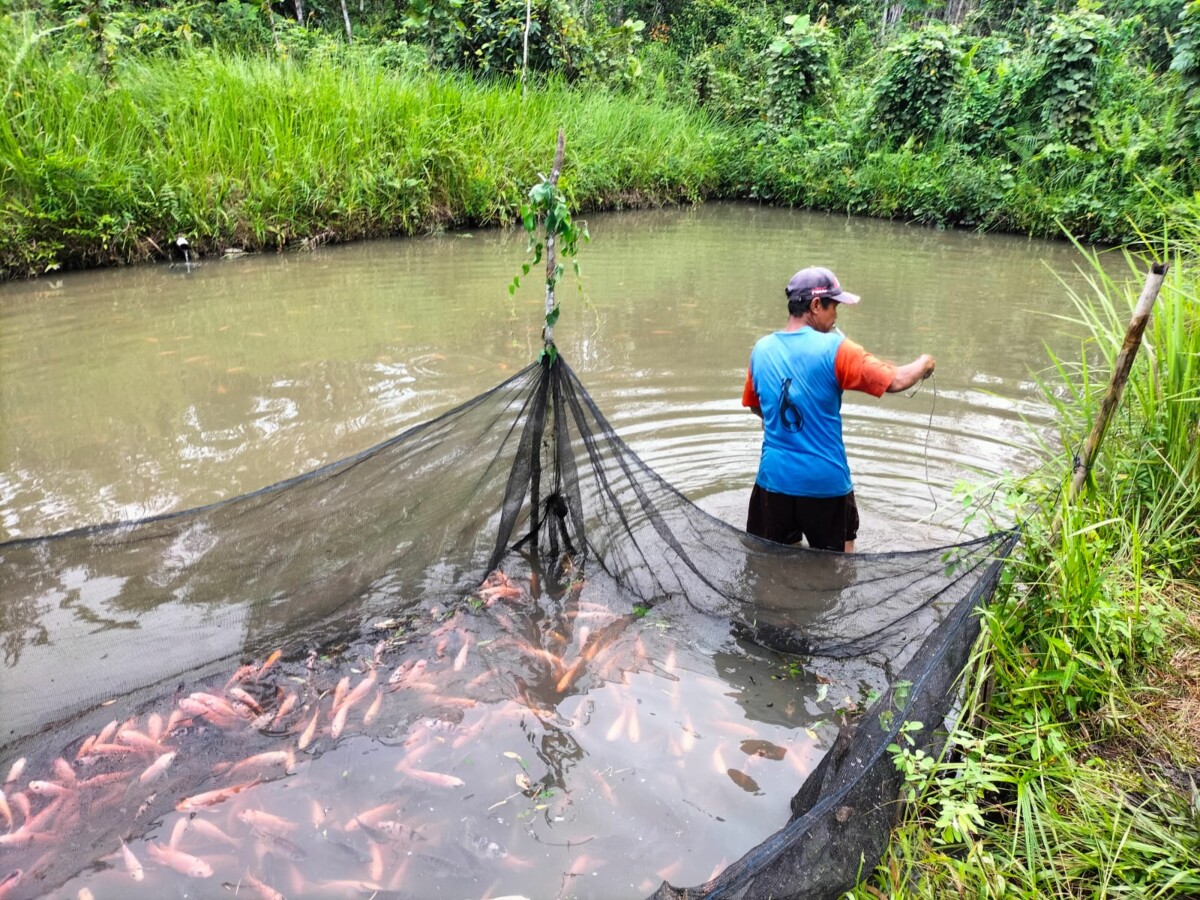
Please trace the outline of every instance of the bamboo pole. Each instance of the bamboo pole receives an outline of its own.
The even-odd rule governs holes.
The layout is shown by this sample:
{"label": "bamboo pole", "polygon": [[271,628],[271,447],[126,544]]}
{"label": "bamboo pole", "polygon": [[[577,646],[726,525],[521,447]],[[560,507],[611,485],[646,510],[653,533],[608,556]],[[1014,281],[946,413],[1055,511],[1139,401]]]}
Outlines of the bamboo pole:
{"label": "bamboo pole", "polygon": [[1150,268],[1127,330],[1121,350],[1115,362],[1108,390],[1102,402],[1097,420],[1084,444],[1080,456],[1076,458],[1069,499],[1074,500],[1083,487],[1105,434],[1111,415],[1120,401],[1152,309],[1169,266],[1165,263],[1153,263]]}
{"label": "bamboo pole", "polygon": [[[548,318],[555,308],[555,298],[554,291],[556,262],[554,237],[553,233],[548,232],[546,239],[546,294],[545,313]],[[553,187],[557,187],[557,182],[563,165],[565,146],[565,134],[561,127],[558,133],[556,151],[553,166],[548,181]],[[544,343],[547,347],[553,344],[553,327],[548,320],[543,332]]]}
{"label": "bamboo pole", "polygon": [[[1169,267],[1167,263],[1152,263],[1126,332],[1122,347],[1115,362],[1108,389],[1097,419],[1079,455],[1075,460],[1069,498],[1072,502],[1082,489],[1104,436],[1111,416],[1121,398],[1152,309]],[[994,690],[995,672],[993,667],[988,673],[981,692],[980,710],[988,704]],[[1063,513],[1061,507],[1052,525],[1049,541],[1052,545],[1057,541],[1062,527]]]}

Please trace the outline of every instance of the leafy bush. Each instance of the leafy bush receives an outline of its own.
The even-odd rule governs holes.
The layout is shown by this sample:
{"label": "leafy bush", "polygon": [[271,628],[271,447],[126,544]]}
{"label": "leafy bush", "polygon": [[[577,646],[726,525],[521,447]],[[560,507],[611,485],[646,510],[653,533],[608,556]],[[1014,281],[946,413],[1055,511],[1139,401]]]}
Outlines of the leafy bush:
{"label": "leafy bush", "polygon": [[1176,27],[1181,9],[1180,0],[1123,0],[1119,7],[1108,6],[1107,13],[1114,21],[1117,38],[1117,51],[1124,57],[1135,59],[1148,65],[1156,72],[1165,72],[1170,65],[1174,40],[1172,34]]}
{"label": "leafy bush", "polygon": [[561,74],[570,80],[593,77],[625,83],[636,77],[641,67],[634,52],[641,38],[643,22],[627,20],[614,27],[587,23],[566,0],[535,0],[530,7],[528,56],[525,60],[526,5],[524,0],[464,0],[459,10],[459,21],[452,56],[463,68],[483,74],[519,75],[525,66],[529,72]]}
{"label": "leafy bush", "polygon": [[1179,29],[1173,52],[1170,69],[1179,74],[1183,92],[1186,113],[1189,120],[1192,139],[1200,143],[1200,0],[1189,0],[1179,14]]}
{"label": "leafy bush", "polygon": [[757,120],[761,115],[762,102],[758,79],[753,71],[744,75],[724,65],[727,54],[725,47],[717,46],[703,51],[684,64],[683,76],[689,100],[706,109],[724,121],[735,123],[745,123]]}
{"label": "leafy bush", "polygon": [[591,44],[591,73],[619,86],[629,86],[641,76],[641,63],[637,53],[645,26],[644,21],[627,18],[618,25],[595,30]]}
{"label": "leafy bush", "polygon": [[946,135],[972,151],[984,151],[1003,147],[1005,134],[1014,123],[1014,113],[1021,109],[1023,59],[1014,55],[1012,46],[1006,38],[990,37],[977,40],[964,54],[961,76],[947,104],[942,124]]}
{"label": "leafy bush", "polygon": [[670,75],[679,80],[663,85],[668,96],[702,106],[728,122],[754,123],[763,118],[763,87],[768,60],[763,52],[777,31],[779,19],[768,6],[750,6],[724,0],[700,0],[679,4],[667,25],[660,23],[652,28],[650,64],[656,72]]}
{"label": "leafy bush", "polygon": [[747,17],[747,13],[731,0],[696,0],[685,5],[671,20],[671,44],[678,52],[688,57],[698,54],[712,45],[726,43],[731,32],[736,31]]}
{"label": "leafy bush", "polygon": [[1042,85],[1044,119],[1053,133],[1070,143],[1094,150],[1096,145],[1092,132],[1092,122],[1095,115],[1099,61],[1112,34],[1112,24],[1103,16],[1083,6],[1071,12],[1053,16],[1042,39],[1041,48],[1045,63]]}
{"label": "leafy bush", "polygon": [[[522,68],[526,14],[525,0],[464,0],[460,12],[461,25],[454,57],[464,68],[486,74],[520,75]],[[537,0],[530,7],[529,48],[528,69],[537,72],[561,72],[569,78],[577,77],[587,55],[587,35],[583,23],[564,0]]]}
{"label": "leafy bush", "polygon": [[790,27],[786,33],[775,38],[765,52],[768,61],[765,93],[770,121],[775,125],[790,126],[795,122],[800,108],[818,99],[829,88],[831,81],[829,44],[830,40],[828,30],[822,25],[813,25],[807,16],[792,16],[785,17],[784,23]]}
{"label": "leafy bush", "polygon": [[876,85],[875,113],[877,118],[875,127],[886,135],[921,143],[937,131],[961,71],[964,52],[957,29],[933,22],[920,30],[903,36],[886,49],[887,63]]}

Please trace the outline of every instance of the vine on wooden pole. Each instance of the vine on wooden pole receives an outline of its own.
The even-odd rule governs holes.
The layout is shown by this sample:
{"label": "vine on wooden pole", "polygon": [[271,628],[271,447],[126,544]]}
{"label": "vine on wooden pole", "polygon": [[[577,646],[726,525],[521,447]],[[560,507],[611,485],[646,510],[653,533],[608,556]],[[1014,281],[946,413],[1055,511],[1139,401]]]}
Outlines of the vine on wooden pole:
{"label": "vine on wooden pole", "polygon": [[[533,261],[522,265],[522,274],[527,275],[544,257],[546,262],[545,275],[546,290],[545,321],[543,332],[544,345],[538,361],[546,359],[552,364],[556,358],[556,350],[553,339],[553,329],[560,311],[555,295],[555,288],[562,276],[564,269],[557,256],[576,258],[579,240],[589,240],[586,224],[574,222],[565,196],[558,186],[565,150],[565,134],[559,129],[555,157],[550,176],[540,175],[541,181],[528,192],[529,202],[521,206],[521,217],[528,241],[527,250],[533,253]],[[508,288],[511,296],[520,285],[520,276],[515,276]],[[578,261],[573,259],[572,266],[577,278],[579,274]]]}

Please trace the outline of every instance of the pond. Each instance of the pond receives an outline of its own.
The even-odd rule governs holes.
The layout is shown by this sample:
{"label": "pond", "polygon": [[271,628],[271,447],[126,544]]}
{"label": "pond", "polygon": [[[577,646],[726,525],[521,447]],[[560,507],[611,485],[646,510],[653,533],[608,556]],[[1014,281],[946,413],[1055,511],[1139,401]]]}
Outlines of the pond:
{"label": "pond", "polygon": [[[30,536],[201,505],[262,487],[347,456],[468,399],[530,362],[540,349],[542,296],[532,275],[512,299],[506,289],[525,257],[522,235],[483,232],[322,248],[313,252],[77,273],[0,286],[0,410],[6,427],[0,451],[0,537]],[[782,288],[796,268],[826,263],[864,302],[838,320],[843,331],[878,355],[902,362],[929,351],[939,359],[936,376],[912,397],[845,395],[846,436],[866,523],[861,549],[892,548],[898,539],[926,545],[959,527],[948,493],[959,479],[1026,469],[1034,460],[1025,421],[1047,423],[1032,376],[1048,367],[1045,347],[1072,352],[1063,283],[1082,285],[1076,249],[1064,243],[919,228],[884,222],[745,205],[712,204],[688,209],[592,216],[592,242],[582,245],[580,289],[565,278],[556,342],[619,432],[665,478],[718,515],[743,524],[745,496],[754,480],[760,431],[756,419],[740,407],[740,392],[752,342],[787,320]]]}
{"label": "pond", "polygon": [[[156,747],[121,788],[126,799],[168,749],[210,778],[255,757],[275,775],[209,817],[186,808],[122,822],[129,845],[81,855],[71,889],[118,897],[131,889],[125,851],[148,863],[143,895],[161,896],[201,862],[229,883],[266,866],[277,889],[351,896],[385,890],[452,896],[645,896],[662,878],[684,885],[704,880],[786,822],[787,799],[830,741],[837,709],[853,702],[845,685],[817,685],[778,656],[745,646],[708,657],[600,608],[574,608],[570,615],[596,617],[581,634],[625,624],[593,687],[566,696],[548,720],[508,703],[459,692],[456,715],[412,719],[383,741],[353,727],[304,741],[305,721],[289,722],[287,751],[267,749],[254,737],[221,745],[167,723],[189,704],[165,694],[126,711],[101,746],[116,734]],[[531,277],[512,298],[505,288],[525,257],[523,237],[491,232],[323,248],[305,255],[247,257],[68,275],[0,288],[1,534],[8,540],[195,507],[264,487],[352,454],[462,403],[523,367],[538,354],[543,298]],[[828,264],[864,302],[840,316],[843,331],[878,354],[904,362],[927,350],[938,357],[938,374],[912,395],[845,396],[847,443],[864,521],[859,548],[868,551],[937,546],[963,534],[953,485],[1034,465],[1034,432],[1051,422],[1032,375],[1047,365],[1046,347],[1068,354],[1073,344],[1063,283],[1083,285],[1070,246],[742,205],[715,204],[691,209],[592,217],[579,288],[565,280],[557,343],[617,432],[654,470],[713,515],[740,527],[755,472],[760,429],[739,398],[753,340],[786,321],[783,285],[804,264]],[[6,742],[90,706],[89,718],[40,736],[29,763],[49,767],[59,752],[73,775],[96,754],[79,751],[88,727],[101,734],[109,714],[88,695],[100,658],[63,671],[62,661],[88,646],[86,629],[45,608],[43,638],[5,661],[14,689],[0,703]],[[457,620],[448,652],[428,652],[429,668],[458,671],[458,652],[544,630],[552,614],[527,599],[483,630],[485,620]],[[340,702],[293,658],[289,678],[303,684],[313,721],[332,719]],[[362,712],[390,666],[356,669]],[[233,669],[187,695],[219,696]],[[31,628],[0,611],[5,638]],[[411,783],[409,792],[380,788],[398,773]],[[532,746],[546,772],[529,782]],[[5,767],[25,749],[14,742],[0,758]],[[389,675],[405,688],[404,664]]]}

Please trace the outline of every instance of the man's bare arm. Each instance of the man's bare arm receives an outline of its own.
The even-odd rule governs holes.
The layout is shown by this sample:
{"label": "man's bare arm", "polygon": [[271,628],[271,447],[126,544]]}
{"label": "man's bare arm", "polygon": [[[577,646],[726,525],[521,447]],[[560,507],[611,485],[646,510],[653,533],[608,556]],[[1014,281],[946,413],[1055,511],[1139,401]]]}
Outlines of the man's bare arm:
{"label": "man's bare arm", "polygon": [[909,364],[897,367],[892,381],[886,389],[888,393],[900,392],[910,388],[933,373],[936,364],[934,358],[928,354],[924,354]]}

